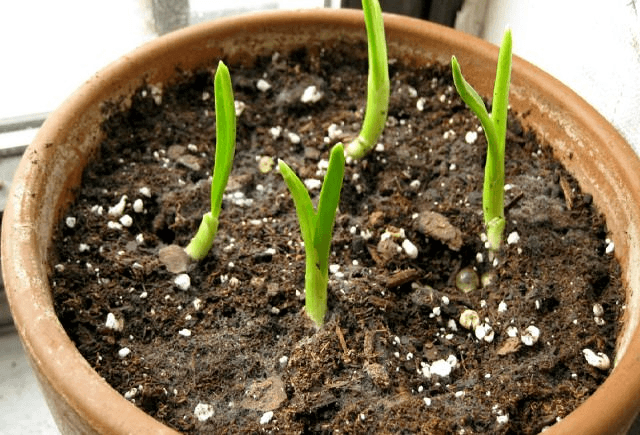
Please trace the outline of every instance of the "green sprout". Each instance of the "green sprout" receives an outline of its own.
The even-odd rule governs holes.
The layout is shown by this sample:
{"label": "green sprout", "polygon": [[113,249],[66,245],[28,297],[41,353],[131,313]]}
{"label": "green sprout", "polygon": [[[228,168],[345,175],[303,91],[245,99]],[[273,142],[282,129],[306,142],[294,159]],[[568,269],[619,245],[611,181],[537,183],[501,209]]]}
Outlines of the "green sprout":
{"label": "green sprout", "polygon": [[343,181],[345,161],[343,144],[339,143],[333,147],[330,153],[329,164],[322,186],[316,212],[313,206],[310,196],[304,184],[290,167],[282,160],[278,161],[279,169],[294,201],[305,248],[306,265],[305,278],[305,308],[308,314],[317,326],[322,326],[327,307],[328,263],[332,233]]}
{"label": "green sprout", "polygon": [[214,83],[216,130],[216,145],[214,165],[211,189],[211,211],[204,214],[200,225],[196,234],[185,249],[186,253],[194,260],[198,261],[204,258],[212,247],[218,227],[223,194],[227,184],[231,169],[235,151],[236,127],[234,100],[230,75],[228,69],[224,63],[220,60],[215,74]]}
{"label": "green sprout", "polygon": [[511,29],[506,29],[500,48],[493,97],[491,114],[489,114],[482,99],[472,86],[463,77],[457,60],[454,55],[451,62],[455,87],[462,99],[478,117],[483,127],[488,144],[483,193],[483,209],[485,225],[487,229],[487,236],[490,250],[496,252],[500,247],[506,222],[504,215],[504,159],[507,121],[508,99],[511,71],[512,45]]}
{"label": "green sprout", "polygon": [[347,156],[357,160],[367,154],[370,149],[374,147],[384,128],[388,112],[390,87],[389,82],[387,51],[381,7],[378,0],[361,0],[364,14],[368,45],[368,63],[369,71],[367,89],[367,99],[362,129],[357,138],[347,145]]}

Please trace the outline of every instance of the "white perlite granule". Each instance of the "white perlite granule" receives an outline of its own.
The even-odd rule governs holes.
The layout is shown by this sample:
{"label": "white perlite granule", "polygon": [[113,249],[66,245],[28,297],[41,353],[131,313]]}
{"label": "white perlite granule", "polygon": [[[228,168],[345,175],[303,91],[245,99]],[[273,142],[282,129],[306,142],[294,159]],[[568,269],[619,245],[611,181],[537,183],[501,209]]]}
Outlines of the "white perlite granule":
{"label": "white perlite granule", "polygon": [[128,214],[124,214],[119,220],[121,224],[125,227],[131,227],[133,223],[133,219]]}
{"label": "white perlite granule", "polygon": [[607,370],[610,366],[610,361],[607,355],[601,352],[595,352],[590,349],[586,348],[582,351],[588,364],[602,370]]}
{"label": "white perlite granule", "polygon": [[175,278],[174,282],[178,288],[185,291],[189,289],[191,284],[189,275],[182,273],[184,274],[180,274]]}
{"label": "white perlite granule", "polygon": [[195,408],[194,413],[198,420],[202,422],[206,421],[214,415],[214,410],[212,406],[208,404],[202,403],[198,403]]}
{"label": "white perlite granule", "polygon": [[478,133],[473,131],[472,131],[465,133],[465,142],[469,143],[467,144],[471,144],[475,143],[478,137]]}
{"label": "white perlite granule", "polygon": [[317,89],[317,87],[312,85],[307,87],[304,91],[300,99],[302,103],[315,103],[322,99],[323,93]]}
{"label": "white perlite granule", "polygon": [[261,91],[261,92],[265,92],[269,90],[271,87],[271,86],[267,81],[263,79],[259,79],[256,84],[257,89]]}
{"label": "white perlite granule", "polygon": [[105,323],[105,327],[117,331],[121,331],[123,330],[124,322],[121,320],[117,319],[115,315],[112,313],[108,313],[107,318]]}
{"label": "white perlite granule", "polygon": [[146,187],[142,187],[139,189],[139,193],[148,198],[152,198],[150,197],[152,196],[150,188]]}
{"label": "white perlite granule", "polygon": [[320,189],[321,185],[322,185],[322,181],[315,179],[304,179],[304,184],[308,190],[313,190]]}
{"label": "white perlite granule", "polygon": [[402,247],[407,256],[412,259],[416,259],[418,256],[418,249],[410,240],[406,239],[402,242]]}
{"label": "white perlite granule", "polygon": [[142,200],[138,198],[138,199],[135,200],[133,204],[133,208],[134,212],[138,213],[142,213],[144,210],[144,204]]}
{"label": "white perlite granule", "polygon": [[123,213],[126,205],[127,196],[123,195],[120,199],[120,201],[115,205],[111,207],[109,207],[108,214],[108,215],[116,218],[121,217]]}
{"label": "white perlite granule", "polygon": [[540,329],[533,325],[529,325],[521,335],[521,342],[527,346],[533,346],[538,340],[540,336]]}
{"label": "white perlite granule", "polygon": [[263,424],[268,424],[272,419],[274,415],[273,411],[268,411],[263,414],[260,419],[260,424],[265,425]]}
{"label": "white perlite granule", "polygon": [[430,371],[432,375],[436,375],[440,377],[445,377],[449,376],[452,370],[452,366],[446,361],[441,359],[432,363],[430,367]]}

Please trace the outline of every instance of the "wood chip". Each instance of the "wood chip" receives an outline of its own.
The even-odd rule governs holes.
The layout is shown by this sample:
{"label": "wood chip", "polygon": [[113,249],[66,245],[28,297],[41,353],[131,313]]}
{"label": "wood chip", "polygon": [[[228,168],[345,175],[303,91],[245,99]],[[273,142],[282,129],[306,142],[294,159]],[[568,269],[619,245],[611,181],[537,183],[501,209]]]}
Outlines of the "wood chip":
{"label": "wood chip", "polygon": [[379,387],[387,387],[389,384],[389,375],[386,369],[381,364],[375,363],[371,363],[365,362],[364,367],[365,372],[367,373],[375,385]]}
{"label": "wood chip", "polygon": [[571,187],[568,182],[564,177],[560,177],[560,185],[563,191],[567,208],[568,210],[572,210],[573,206],[572,191]]}
{"label": "wood chip", "polygon": [[517,337],[509,337],[497,351],[498,355],[502,356],[517,352],[521,345],[521,340]]}
{"label": "wood chip", "polygon": [[408,283],[412,282],[420,278],[421,274],[418,270],[414,269],[406,269],[394,273],[387,278],[386,283],[386,287],[390,289],[396,288]]}
{"label": "wood chip", "polygon": [[287,398],[283,382],[278,376],[273,376],[261,381],[256,381],[249,387],[245,393],[245,397],[240,404],[242,408],[263,411],[272,411],[278,408]]}
{"label": "wood chip", "polygon": [[363,353],[366,358],[373,358],[377,356],[374,352],[374,341],[376,332],[368,329],[365,331],[364,338]]}
{"label": "wood chip", "polygon": [[449,248],[455,251],[459,251],[462,245],[462,234],[460,230],[449,222],[448,218],[441,214],[429,211],[421,212],[416,220],[416,229],[427,236],[445,243]]}
{"label": "wood chip", "polygon": [[367,298],[367,302],[383,310],[385,310],[389,308],[392,304],[391,302],[385,299],[375,296],[370,296]]}
{"label": "wood chip", "polygon": [[350,356],[351,353],[347,346],[344,336],[339,325],[336,325],[336,333],[338,337],[340,344],[344,354],[344,359],[347,364],[351,361]]}

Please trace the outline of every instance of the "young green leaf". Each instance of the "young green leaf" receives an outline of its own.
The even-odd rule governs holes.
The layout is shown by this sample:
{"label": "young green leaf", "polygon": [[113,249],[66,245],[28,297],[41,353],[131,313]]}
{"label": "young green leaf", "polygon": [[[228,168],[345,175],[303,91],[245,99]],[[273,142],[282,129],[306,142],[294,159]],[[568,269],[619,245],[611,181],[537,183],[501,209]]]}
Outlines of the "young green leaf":
{"label": "young green leaf", "polygon": [[503,233],[506,223],[504,216],[504,158],[506,137],[508,98],[511,71],[512,45],[511,31],[507,28],[500,48],[493,97],[492,112],[489,114],[480,96],[475,90],[463,77],[457,59],[453,56],[451,62],[455,87],[463,100],[478,117],[483,127],[488,144],[483,193],[483,208],[484,218],[490,249],[495,252],[500,248]]}
{"label": "young green leaf", "polygon": [[363,157],[375,144],[384,128],[388,112],[390,87],[389,83],[388,62],[387,52],[381,6],[377,0],[362,0],[368,44],[368,59],[369,71],[367,87],[367,99],[363,124],[361,131],[356,139],[347,145],[347,156],[356,159]]}
{"label": "young green leaf", "polygon": [[233,93],[230,75],[228,69],[224,63],[220,61],[215,75],[214,82],[216,129],[216,145],[214,165],[211,189],[211,211],[205,214],[196,234],[185,249],[186,253],[193,259],[198,261],[204,258],[211,248],[217,232],[223,194],[227,184],[231,169],[235,151],[236,129],[235,109]]}
{"label": "young green leaf", "polygon": [[307,189],[292,169],[281,159],[278,164],[281,174],[293,198],[305,247],[305,259],[306,263],[305,274],[305,308],[308,314],[318,326],[322,325],[326,311],[327,305],[328,264],[331,239],[343,181],[345,160],[343,144],[338,144],[331,149],[328,169],[323,182],[318,203],[317,213],[314,209]]}

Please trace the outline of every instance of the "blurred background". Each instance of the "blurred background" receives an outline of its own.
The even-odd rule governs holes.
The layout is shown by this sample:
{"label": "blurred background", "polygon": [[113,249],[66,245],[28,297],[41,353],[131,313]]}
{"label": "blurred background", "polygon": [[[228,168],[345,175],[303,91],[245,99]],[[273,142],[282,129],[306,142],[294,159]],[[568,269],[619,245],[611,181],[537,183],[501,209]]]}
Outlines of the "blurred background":
{"label": "blurred background", "polygon": [[[260,10],[308,8],[360,8],[361,0],[112,0],[108,1],[64,0],[2,0],[0,6],[0,217],[17,162],[46,116],[87,79],[107,64],[149,40],[176,29],[219,17]],[[513,33],[515,54],[535,64],[572,88],[609,120],[636,150],[640,153],[640,21],[635,0],[612,0],[607,2],[592,0],[380,0],[383,11],[413,16],[453,27],[499,45],[505,26],[511,26]],[[57,434],[56,429],[25,359],[13,325],[0,281],[0,434]]]}

